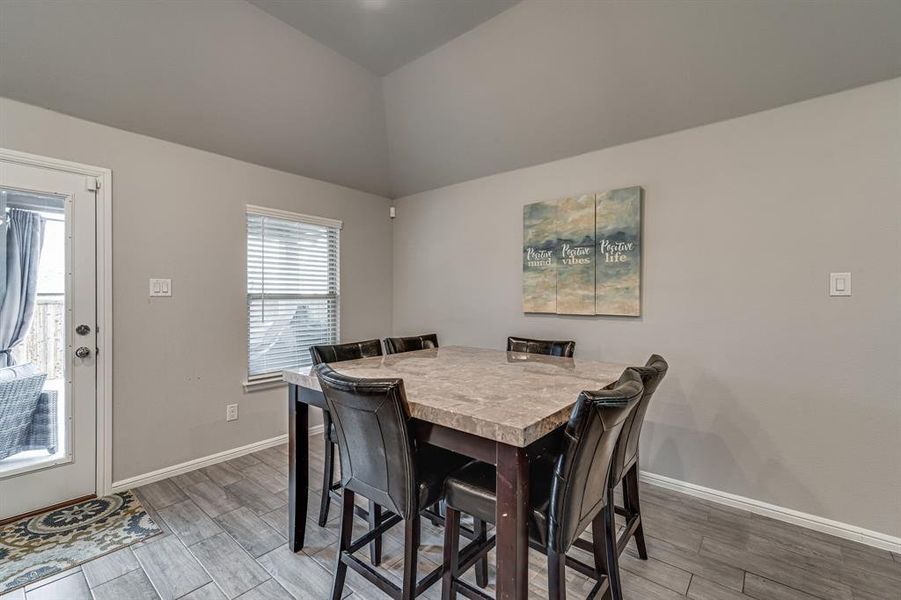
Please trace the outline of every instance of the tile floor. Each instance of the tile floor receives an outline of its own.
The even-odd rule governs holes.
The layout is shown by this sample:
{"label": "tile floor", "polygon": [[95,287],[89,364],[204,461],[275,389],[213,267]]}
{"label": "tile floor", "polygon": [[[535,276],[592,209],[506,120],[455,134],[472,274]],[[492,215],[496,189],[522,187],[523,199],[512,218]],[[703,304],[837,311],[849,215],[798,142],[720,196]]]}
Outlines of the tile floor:
{"label": "tile floor", "polygon": [[[302,553],[292,554],[286,546],[287,450],[283,445],[139,488],[136,493],[166,533],[4,596],[0,600],[121,600],[162,599],[320,600],[328,597],[335,549],[338,511],[334,503],[327,528],[309,524],[307,546]],[[639,561],[630,546],[621,564],[627,600],[675,600],[687,597],[700,600],[901,600],[901,560],[900,556],[653,487],[643,486],[642,497],[651,560]],[[421,575],[441,561],[442,531],[424,522],[420,571]],[[402,531],[398,525],[385,539],[384,568],[400,582]],[[546,577],[542,555],[531,553],[530,597],[545,598]],[[348,575],[347,599],[355,600],[386,598],[351,571]],[[569,570],[568,594],[572,598],[584,598],[593,582]],[[321,479],[322,445],[318,436],[312,446],[311,466],[317,487]],[[440,583],[424,594],[430,599],[440,598]],[[318,507],[318,490],[311,491],[310,507]]]}

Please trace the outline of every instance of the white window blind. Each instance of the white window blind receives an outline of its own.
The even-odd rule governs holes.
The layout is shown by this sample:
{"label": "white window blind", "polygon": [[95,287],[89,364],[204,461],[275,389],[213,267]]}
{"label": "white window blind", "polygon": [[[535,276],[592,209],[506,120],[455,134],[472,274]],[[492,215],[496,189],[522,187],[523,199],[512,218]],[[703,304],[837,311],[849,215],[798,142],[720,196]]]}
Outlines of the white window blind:
{"label": "white window blind", "polygon": [[279,379],[282,369],[303,367],[311,364],[309,349],[310,345],[336,343],[339,338],[339,246],[340,222],[256,207],[247,206],[247,292],[249,335],[248,383]]}

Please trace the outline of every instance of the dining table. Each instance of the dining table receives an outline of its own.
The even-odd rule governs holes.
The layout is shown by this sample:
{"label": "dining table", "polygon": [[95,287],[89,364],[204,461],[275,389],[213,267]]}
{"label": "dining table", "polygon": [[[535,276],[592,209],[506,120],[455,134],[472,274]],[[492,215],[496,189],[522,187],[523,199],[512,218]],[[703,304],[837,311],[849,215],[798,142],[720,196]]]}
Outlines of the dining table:
{"label": "dining table", "polygon": [[[492,464],[496,466],[496,591],[498,599],[520,600],[528,597],[528,557],[529,465],[530,449],[564,426],[581,391],[600,389],[617,380],[628,365],[606,362],[460,346],[445,347],[331,363],[331,367],[343,375],[362,378],[402,378],[416,439]],[[289,389],[289,545],[295,553],[303,548],[306,529],[309,480],[309,407],[327,407],[318,380],[309,366],[282,372]]]}

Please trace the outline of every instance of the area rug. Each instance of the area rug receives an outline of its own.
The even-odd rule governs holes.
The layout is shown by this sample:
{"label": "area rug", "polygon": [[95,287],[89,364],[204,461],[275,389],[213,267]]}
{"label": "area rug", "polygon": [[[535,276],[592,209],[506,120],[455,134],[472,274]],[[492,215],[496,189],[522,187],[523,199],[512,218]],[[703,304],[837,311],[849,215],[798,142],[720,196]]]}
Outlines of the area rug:
{"label": "area rug", "polygon": [[16,521],[0,527],[0,594],[7,592],[58,573],[160,533],[160,529],[149,516],[140,502],[130,491],[90,500]]}

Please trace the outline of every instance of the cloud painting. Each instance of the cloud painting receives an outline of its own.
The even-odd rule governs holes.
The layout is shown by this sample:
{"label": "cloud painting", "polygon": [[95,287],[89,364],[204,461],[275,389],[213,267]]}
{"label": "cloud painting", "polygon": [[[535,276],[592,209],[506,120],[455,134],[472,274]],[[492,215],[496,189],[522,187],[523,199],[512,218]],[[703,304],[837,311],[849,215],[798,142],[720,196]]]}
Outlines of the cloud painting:
{"label": "cloud painting", "polygon": [[580,315],[641,316],[641,242],[642,188],[635,186],[601,193],[576,196],[524,205],[523,213],[523,312]]}
{"label": "cloud painting", "polygon": [[641,252],[641,213],[642,189],[636,186],[602,193],[597,195],[596,230],[596,315],[640,316]]}

